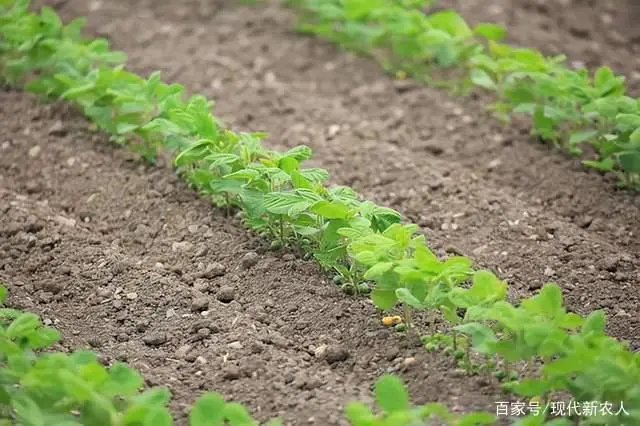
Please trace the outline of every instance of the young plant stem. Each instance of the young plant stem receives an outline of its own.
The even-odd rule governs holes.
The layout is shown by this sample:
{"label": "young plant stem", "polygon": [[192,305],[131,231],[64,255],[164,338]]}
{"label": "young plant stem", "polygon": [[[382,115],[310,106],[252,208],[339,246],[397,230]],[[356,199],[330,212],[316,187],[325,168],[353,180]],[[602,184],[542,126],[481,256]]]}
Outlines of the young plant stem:
{"label": "young plant stem", "polygon": [[411,308],[408,304],[404,304],[404,308],[403,306],[404,312],[405,322],[407,326],[407,336],[413,336],[414,334],[414,330],[412,316]]}

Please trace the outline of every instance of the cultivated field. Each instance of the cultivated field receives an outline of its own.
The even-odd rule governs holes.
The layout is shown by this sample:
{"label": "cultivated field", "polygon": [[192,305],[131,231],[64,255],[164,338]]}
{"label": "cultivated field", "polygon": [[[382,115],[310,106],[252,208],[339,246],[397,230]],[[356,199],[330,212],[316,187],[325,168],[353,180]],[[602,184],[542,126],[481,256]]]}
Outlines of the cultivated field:
{"label": "cultivated field", "polygon": [[[201,393],[211,390],[244,405],[259,422],[278,417],[290,425],[344,425],[344,407],[351,400],[373,403],[372,387],[379,377],[390,372],[404,381],[414,403],[440,402],[459,415],[477,410],[496,414],[496,403],[531,400],[500,389],[503,381],[465,362],[485,362],[476,350],[429,350],[414,336],[450,332],[449,317],[433,314],[450,308],[460,321],[473,302],[416,306],[409,334],[382,323],[383,315],[399,315],[407,322],[407,312],[400,304],[384,314],[367,293],[390,284],[386,269],[368,275],[365,288],[360,284],[368,268],[397,260],[393,251],[371,253],[356,235],[343,255],[362,266],[325,271],[310,253],[328,243],[304,232],[319,222],[298,222],[291,209],[309,210],[324,221],[347,220],[359,205],[335,201],[301,206],[266,197],[268,221],[252,220],[247,193],[232,209],[212,207],[211,195],[201,196],[170,168],[175,157],[166,152],[152,165],[127,148],[115,145],[66,99],[48,103],[16,86],[0,91],[0,278],[8,290],[7,306],[35,313],[64,337],[55,347],[59,351],[92,350],[105,366],[121,360],[141,373],[147,386],[167,386],[172,392],[171,408],[178,424],[187,424],[187,412]],[[446,275],[447,284],[462,291],[472,274],[464,259],[473,259],[473,269],[490,269],[496,276],[482,275],[494,293],[476,304],[483,309],[500,298],[501,280],[507,281],[506,298],[515,305],[552,282],[560,287],[566,310],[584,316],[601,309],[607,314],[607,335],[629,342],[629,350],[615,359],[619,368],[602,374],[640,380],[640,197],[630,188],[617,188],[618,174],[600,172],[531,135],[531,120],[518,116],[505,125],[486,109],[496,97],[481,90],[461,97],[403,75],[390,76],[375,61],[316,36],[294,30],[300,11],[269,1],[251,5],[229,0],[50,0],[31,5],[52,7],[65,21],[87,16],[86,37],[106,37],[113,49],[128,54],[127,70],[145,77],[158,70],[164,82],[184,85],[186,92],[215,100],[214,115],[235,132],[265,131],[264,148],[282,153],[304,144],[314,152],[305,164],[311,171],[291,179],[298,188],[310,189],[323,168],[330,173],[328,184],[349,186],[363,198],[401,213],[403,223],[415,223],[437,257],[459,259],[455,271],[419,278],[432,283]],[[640,11],[631,1],[539,0],[471,0],[442,2],[440,6],[454,7],[469,23],[498,22],[509,30],[508,42],[550,54],[566,53],[570,65],[607,66],[625,77],[628,96],[640,94]],[[597,400],[617,396],[632,414],[593,423],[572,419],[570,424],[640,424],[640,385],[589,395],[558,385],[546,400]],[[565,356],[574,364],[566,344],[546,358],[539,351],[514,359],[502,374],[527,373],[539,360]],[[381,211],[365,217],[388,225],[396,220],[393,212]],[[5,66],[2,40],[11,38],[0,19],[0,67]],[[265,164],[293,175],[285,161]],[[549,294],[539,306],[551,308],[557,294]],[[238,168],[221,156],[214,167]],[[459,330],[456,345],[466,348],[465,331]],[[288,189],[269,180],[271,194]],[[415,299],[392,290],[409,306]],[[575,385],[595,389],[603,380]],[[257,150],[250,159],[273,158]],[[294,169],[307,153],[296,152]],[[373,292],[376,304],[389,295]],[[186,154],[182,172],[194,161]],[[408,293],[423,294],[407,283]],[[239,193],[225,185],[224,195]],[[14,2],[0,0],[0,10]],[[191,183],[203,183],[187,173]]]}

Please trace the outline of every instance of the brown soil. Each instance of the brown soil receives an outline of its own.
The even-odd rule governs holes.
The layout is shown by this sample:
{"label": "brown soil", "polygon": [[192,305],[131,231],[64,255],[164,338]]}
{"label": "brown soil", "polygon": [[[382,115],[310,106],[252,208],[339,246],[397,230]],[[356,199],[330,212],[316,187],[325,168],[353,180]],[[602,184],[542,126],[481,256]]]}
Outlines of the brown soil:
{"label": "brown soil", "polygon": [[[150,384],[169,385],[175,395],[174,408],[183,409],[203,390],[217,390],[230,399],[246,402],[260,420],[282,414],[290,424],[338,425],[344,403],[354,397],[369,401],[371,384],[385,371],[399,372],[408,383],[416,402],[441,401],[458,410],[489,409],[507,398],[485,381],[460,375],[447,357],[427,353],[380,326],[380,315],[366,300],[348,297],[326,280],[314,263],[264,249],[266,245],[192,193],[165,168],[146,168],[87,129],[87,123],[65,105],[40,105],[33,96],[3,91],[0,97],[0,278],[10,286],[11,303],[40,313],[64,333],[64,348],[92,347],[107,361],[123,358],[142,371]],[[104,35],[130,56],[130,67],[143,74],[159,69],[166,78],[217,100],[217,114],[238,130],[268,130],[274,149],[305,143],[316,151],[314,163],[330,170],[336,183],[351,185],[368,198],[397,209],[424,227],[433,246],[445,253],[465,253],[509,280],[513,299],[532,293],[548,280],[562,285],[570,309],[583,313],[604,307],[610,316],[610,332],[640,348],[639,199],[633,194],[615,190],[611,179],[586,170],[578,162],[533,141],[521,125],[503,127],[482,111],[489,98],[453,98],[444,92],[386,78],[375,64],[320,41],[291,32],[292,13],[274,5],[245,7],[234,1],[51,1],[65,18],[89,16],[89,33]],[[567,52],[572,59],[616,65],[631,77],[631,42],[617,48],[599,29],[577,34],[563,21],[600,22],[600,8],[585,8],[586,17],[556,11],[560,1],[543,2],[548,12],[531,7],[532,1],[460,2],[468,19],[488,19],[493,7],[501,7],[516,41],[524,45]],[[584,58],[586,44],[599,45],[602,57]],[[325,356],[316,356],[316,349],[328,344]]]}

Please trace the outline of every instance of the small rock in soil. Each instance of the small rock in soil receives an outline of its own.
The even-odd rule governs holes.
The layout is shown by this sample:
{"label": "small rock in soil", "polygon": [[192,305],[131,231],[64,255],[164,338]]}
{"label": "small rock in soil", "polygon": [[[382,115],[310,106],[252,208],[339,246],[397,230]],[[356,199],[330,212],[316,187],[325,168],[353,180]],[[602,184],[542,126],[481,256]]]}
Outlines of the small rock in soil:
{"label": "small rock in soil", "polygon": [[493,159],[487,166],[487,170],[491,172],[501,165],[501,160],[499,159]]}
{"label": "small rock in soil", "polygon": [[240,372],[238,368],[234,366],[229,366],[225,368],[224,368],[222,376],[224,380],[231,381],[236,380],[240,378]]}
{"label": "small rock in soil", "polygon": [[101,288],[97,290],[97,296],[101,298],[107,298],[111,295],[111,291],[107,288]]}
{"label": "small rock in soil", "polygon": [[193,285],[193,286],[195,290],[200,292],[205,293],[209,292],[211,288],[211,282],[205,279],[196,279]]}
{"label": "small rock in soil", "polygon": [[551,268],[550,267],[546,267],[544,273],[545,276],[550,277],[554,275],[555,275],[555,271]]}
{"label": "small rock in soil", "polygon": [[149,320],[147,319],[139,321],[136,325],[136,330],[141,333],[147,330],[151,324]]}
{"label": "small rock in soil", "polygon": [[146,345],[151,346],[159,346],[167,342],[167,338],[166,334],[162,333],[154,333],[147,336],[143,337],[143,341]]}
{"label": "small rock in soil", "polygon": [[51,302],[53,298],[53,294],[49,292],[41,292],[39,295],[39,301],[42,303],[49,303]]}
{"label": "small rock in soil", "polygon": [[174,242],[172,245],[172,250],[175,252],[181,251],[184,252],[191,250],[193,248],[193,244],[189,242],[185,241],[186,242]]}
{"label": "small rock in soil", "polygon": [[29,157],[34,158],[38,156],[41,150],[40,146],[36,145],[29,149],[28,153]]}
{"label": "small rock in soil", "polygon": [[247,253],[242,257],[241,264],[244,269],[248,269],[254,266],[258,263],[259,257],[257,253],[252,251]]}
{"label": "small rock in soil", "polygon": [[176,358],[180,359],[184,359],[190,351],[191,351],[192,347],[191,345],[181,345],[175,352],[175,354]]}
{"label": "small rock in soil", "polygon": [[229,343],[228,346],[229,348],[239,350],[243,348],[243,345],[238,341],[234,341],[236,342]]}
{"label": "small rock in soil", "polygon": [[326,359],[329,364],[334,364],[334,363],[346,361],[349,357],[349,353],[346,348],[338,345],[331,345],[327,347],[326,354]]}
{"label": "small rock in soil", "polygon": [[27,193],[30,194],[34,194],[42,191],[43,189],[43,185],[38,182],[30,181],[28,183],[27,181],[25,188]]}
{"label": "small rock in soil", "polygon": [[199,328],[197,332],[199,338],[203,339],[207,337],[211,334],[211,330],[208,328]]}
{"label": "small rock in soil", "polygon": [[54,124],[48,131],[49,135],[58,136],[64,136],[67,132],[65,127],[62,121],[58,120]]}
{"label": "small rock in soil", "polygon": [[578,225],[582,228],[589,228],[592,222],[593,222],[593,218],[590,216],[585,216],[585,217],[581,219],[578,223]]}
{"label": "small rock in soil", "polygon": [[217,300],[224,303],[229,303],[233,301],[235,296],[234,294],[235,292],[233,287],[229,286],[222,286],[219,290],[216,295]]}
{"label": "small rock in soil", "polygon": [[296,260],[296,256],[293,254],[289,253],[282,255],[282,259],[285,261],[292,261]]}
{"label": "small rock in soil", "polygon": [[318,358],[322,358],[326,356],[328,345],[324,344],[322,345],[321,345],[314,350],[314,355]]}
{"label": "small rock in soil", "polygon": [[536,290],[541,289],[543,285],[542,282],[538,281],[531,281],[529,285],[529,289],[532,290]]}
{"label": "small rock in soil", "polygon": [[75,226],[76,222],[74,219],[67,218],[63,216],[58,215],[53,218],[54,221],[60,225],[64,226],[73,227]]}
{"label": "small rock in soil", "polygon": [[416,359],[413,357],[409,357],[405,359],[404,358],[403,364],[407,367],[408,367],[416,363]]}
{"label": "small rock in soil", "polygon": [[198,297],[193,299],[191,306],[191,310],[194,312],[200,312],[208,309],[209,305],[209,299],[206,297]]}
{"label": "small rock in soil", "polygon": [[250,350],[252,354],[258,354],[264,351],[264,346],[262,343],[255,341],[253,342],[252,342],[250,346]]}
{"label": "small rock in soil", "polygon": [[90,338],[88,341],[89,345],[94,348],[99,348],[103,345],[103,341],[101,339],[94,337],[95,338]]}
{"label": "small rock in soil", "polygon": [[609,272],[614,272],[617,270],[619,262],[619,258],[616,256],[611,255],[603,259],[600,265],[601,269],[603,269]]}
{"label": "small rock in soil", "polygon": [[210,279],[221,276],[225,275],[226,271],[226,267],[218,262],[214,262],[209,264],[206,268],[200,275],[201,278],[206,278]]}

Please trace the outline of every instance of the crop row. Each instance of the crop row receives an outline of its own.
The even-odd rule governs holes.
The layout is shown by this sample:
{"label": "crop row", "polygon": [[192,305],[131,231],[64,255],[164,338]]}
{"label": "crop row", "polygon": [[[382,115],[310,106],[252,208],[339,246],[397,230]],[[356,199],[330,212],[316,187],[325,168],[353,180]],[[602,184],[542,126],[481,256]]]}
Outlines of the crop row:
{"label": "crop row", "polygon": [[[144,388],[144,380],[140,374],[123,363],[117,362],[106,368],[100,363],[97,354],[87,351],[75,351],[70,354],[50,351],[52,347],[61,337],[56,329],[43,325],[35,314],[4,307],[7,294],[6,287],[0,285],[0,407],[0,425],[41,426],[172,426],[173,417],[167,406],[172,395],[166,387]],[[469,425],[479,415],[454,416],[443,405],[435,403],[415,407],[410,404],[408,393],[399,379],[386,374],[375,383],[375,398],[382,414],[376,417],[365,404],[353,402],[346,406],[346,415],[353,426],[396,426],[407,425],[410,419],[436,415],[453,425]],[[199,397],[189,411],[187,423],[191,426],[254,426],[258,424],[242,404],[225,401],[222,395],[208,391]],[[283,424],[275,418],[264,426],[278,426]]]}
{"label": "crop row", "polygon": [[[416,332],[412,314],[417,310],[447,320],[451,327],[448,334],[436,334],[422,338],[428,348],[443,347],[472,374],[491,374],[503,382],[504,389],[546,407],[559,396],[569,395],[578,402],[606,402],[608,410],[551,421],[556,425],[627,425],[640,423],[640,354],[631,352],[626,344],[606,335],[604,313],[598,310],[585,318],[565,310],[561,289],[554,283],[545,284],[539,293],[515,306],[506,301],[506,284],[489,271],[474,271],[471,260],[461,256],[439,259],[428,246],[417,226],[404,222],[398,212],[361,199],[352,189],[343,186],[327,187],[328,171],[303,167],[312,150],[302,145],[283,153],[266,150],[261,143],[265,133],[236,133],[225,128],[211,113],[212,102],[199,95],[184,99],[182,85],[162,83],[158,72],[145,79],[124,69],[125,54],[111,51],[105,39],[83,40],[81,34],[83,19],[64,25],[52,9],[45,8],[38,14],[28,12],[28,0],[3,0],[0,9],[0,71],[5,80],[46,96],[71,101],[101,130],[109,134],[114,142],[126,146],[153,162],[161,149],[175,155],[175,171],[221,208],[237,208],[247,226],[261,234],[272,238],[274,246],[297,245],[311,255],[344,286],[370,294],[375,305],[384,311],[401,304],[409,334]],[[467,420],[452,420],[449,424],[491,424],[495,419],[487,413],[472,413]],[[518,420],[519,425],[539,425],[547,423],[548,411],[541,410]],[[354,425],[389,424],[370,422],[365,411],[352,411]],[[429,417],[429,412],[411,414]]]}
{"label": "crop row", "polygon": [[498,98],[491,108],[498,118],[508,121],[512,115],[523,114],[531,118],[533,134],[573,155],[582,157],[585,166],[617,174],[619,186],[640,189],[640,100],[625,95],[624,77],[615,75],[609,67],[601,67],[591,75],[587,69],[572,69],[568,67],[564,56],[547,57],[533,49],[512,47],[502,42],[507,30],[495,24],[482,23],[472,28],[459,14],[452,10],[424,13],[436,0],[286,0],[287,4],[299,11],[298,30],[317,35],[358,53],[375,58],[387,70],[400,75],[409,75],[425,83],[452,88],[464,93],[474,88],[487,89]]}

